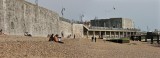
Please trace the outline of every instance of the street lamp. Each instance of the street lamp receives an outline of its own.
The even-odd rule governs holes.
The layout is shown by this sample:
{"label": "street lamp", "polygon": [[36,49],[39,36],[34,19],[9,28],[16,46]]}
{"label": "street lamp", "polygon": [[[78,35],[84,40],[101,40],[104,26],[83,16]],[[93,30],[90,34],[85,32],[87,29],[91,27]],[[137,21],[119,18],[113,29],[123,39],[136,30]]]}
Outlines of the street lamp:
{"label": "street lamp", "polygon": [[38,18],[38,11],[39,9],[38,4],[38,0],[35,0],[36,7],[35,12],[35,22],[37,22]]}

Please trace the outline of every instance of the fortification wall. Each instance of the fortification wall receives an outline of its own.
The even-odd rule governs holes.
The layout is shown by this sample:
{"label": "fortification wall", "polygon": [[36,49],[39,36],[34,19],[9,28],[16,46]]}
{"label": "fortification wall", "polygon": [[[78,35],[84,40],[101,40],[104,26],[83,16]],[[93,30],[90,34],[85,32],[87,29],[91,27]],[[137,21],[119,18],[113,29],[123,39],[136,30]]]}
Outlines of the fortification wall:
{"label": "fortification wall", "polygon": [[64,37],[67,37],[72,34],[72,24],[64,21],[59,21],[59,30],[61,33],[59,34],[62,34],[63,32]]}
{"label": "fortification wall", "polygon": [[74,33],[77,38],[82,38],[83,36],[83,24],[73,24],[73,35]]}
{"label": "fortification wall", "polygon": [[57,33],[57,35],[59,30],[58,27],[59,15],[56,13],[47,9],[38,6],[30,3],[23,0],[0,0],[0,28],[3,29],[3,33],[10,35],[24,35],[25,32],[27,32],[33,35],[34,36],[48,36],[46,35],[53,33]]}
{"label": "fortification wall", "polygon": [[4,28],[2,27],[3,25],[3,16],[4,18],[3,11],[3,0],[0,0],[0,29]]}
{"label": "fortification wall", "polygon": [[55,12],[39,6],[25,1],[26,0],[0,0],[0,29],[2,29],[4,34],[11,35],[24,35],[25,32],[27,32],[33,36],[40,36],[45,37],[49,34],[57,34],[61,35],[62,31],[64,35],[64,37],[66,37],[70,35],[74,34],[78,37],[81,37],[83,33],[83,26],[78,24],[76,25],[77,24],[72,25],[71,23],[59,20],[59,15]]}

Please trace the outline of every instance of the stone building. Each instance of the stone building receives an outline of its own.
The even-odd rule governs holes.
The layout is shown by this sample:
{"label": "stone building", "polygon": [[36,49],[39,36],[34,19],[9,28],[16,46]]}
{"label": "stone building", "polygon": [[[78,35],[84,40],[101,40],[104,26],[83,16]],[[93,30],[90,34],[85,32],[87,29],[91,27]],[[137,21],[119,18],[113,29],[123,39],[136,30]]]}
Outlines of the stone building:
{"label": "stone building", "polygon": [[111,18],[109,19],[99,19],[91,20],[91,26],[94,27],[101,27],[114,28],[127,28],[125,29],[130,28],[128,29],[134,28],[134,24],[132,20],[127,18]]}
{"label": "stone building", "polygon": [[101,19],[91,20],[91,26],[87,27],[88,26],[84,26],[84,35],[89,38],[90,38],[94,35],[98,38],[105,38],[109,39],[114,38],[129,37],[132,35],[136,35],[140,30],[135,28],[134,27],[133,21],[131,19],[123,18],[112,18],[108,19]]}

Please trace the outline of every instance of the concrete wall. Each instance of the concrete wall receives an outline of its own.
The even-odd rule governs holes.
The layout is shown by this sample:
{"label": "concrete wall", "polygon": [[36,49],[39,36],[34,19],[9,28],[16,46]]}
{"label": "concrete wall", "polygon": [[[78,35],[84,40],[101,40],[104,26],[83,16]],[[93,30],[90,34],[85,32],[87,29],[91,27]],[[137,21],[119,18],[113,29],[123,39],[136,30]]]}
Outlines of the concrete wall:
{"label": "concrete wall", "polygon": [[74,33],[77,38],[82,38],[83,36],[83,24],[73,24],[73,35]]}
{"label": "concrete wall", "polygon": [[130,28],[128,29],[133,28],[134,28],[134,25],[132,20],[127,18],[122,18],[122,27],[125,28]]}
{"label": "concrete wall", "polygon": [[94,27],[98,26],[99,27],[106,27],[119,28],[130,28],[128,29],[134,28],[134,25],[132,20],[127,18],[112,18],[108,19],[101,19],[95,20],[91,20],[91,25]]}

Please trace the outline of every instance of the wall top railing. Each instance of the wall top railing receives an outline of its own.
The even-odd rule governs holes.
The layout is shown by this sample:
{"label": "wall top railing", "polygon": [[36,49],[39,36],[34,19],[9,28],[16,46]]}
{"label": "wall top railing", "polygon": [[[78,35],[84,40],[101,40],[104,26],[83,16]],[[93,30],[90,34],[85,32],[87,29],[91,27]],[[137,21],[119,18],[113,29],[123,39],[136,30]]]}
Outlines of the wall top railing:
{"label": "wall top railing", "polygon": [[89,29],[96,30],[125,30],[136,31],[140,31],[140,29],[132,28],[114,28],[102,27],[89,27]]}

